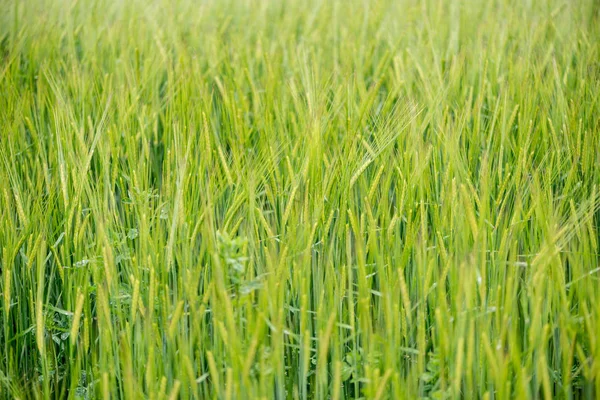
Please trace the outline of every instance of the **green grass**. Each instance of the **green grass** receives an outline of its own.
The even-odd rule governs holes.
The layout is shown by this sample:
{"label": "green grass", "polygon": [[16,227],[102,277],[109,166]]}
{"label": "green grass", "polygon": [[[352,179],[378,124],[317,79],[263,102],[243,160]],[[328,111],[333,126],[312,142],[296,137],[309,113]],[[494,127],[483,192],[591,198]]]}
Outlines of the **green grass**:
{"label": "green grass", "polygon": [[294,399],[537,398],[596,399],[600,394],[600,7],[599,1],[417,0],[154,0],[0,0],[0,398]]}

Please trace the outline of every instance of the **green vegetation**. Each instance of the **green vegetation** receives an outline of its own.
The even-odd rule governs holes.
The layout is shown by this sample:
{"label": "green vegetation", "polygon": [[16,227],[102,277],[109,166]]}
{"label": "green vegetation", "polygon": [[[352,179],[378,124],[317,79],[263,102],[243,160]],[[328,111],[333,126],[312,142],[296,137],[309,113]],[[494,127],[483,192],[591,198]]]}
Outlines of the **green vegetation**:
{"label": "green vegetation", "polygon": [[0,0],[0,398],[297,399],[596,398],[600,395],[600,7],[598,1],[418,0],[156,0]]}

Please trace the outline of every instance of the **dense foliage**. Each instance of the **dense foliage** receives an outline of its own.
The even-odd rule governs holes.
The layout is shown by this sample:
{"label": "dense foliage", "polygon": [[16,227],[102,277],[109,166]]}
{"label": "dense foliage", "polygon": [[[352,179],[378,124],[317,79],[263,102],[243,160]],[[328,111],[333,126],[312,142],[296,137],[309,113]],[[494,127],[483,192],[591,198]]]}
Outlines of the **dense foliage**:
{"label": "dense foliage", "polygon": [[223,398],[227,399],[342,398],[595,398],[600,395],[600,2],[593,0],[453,0],[177,0],[0,0],[0,398]]}

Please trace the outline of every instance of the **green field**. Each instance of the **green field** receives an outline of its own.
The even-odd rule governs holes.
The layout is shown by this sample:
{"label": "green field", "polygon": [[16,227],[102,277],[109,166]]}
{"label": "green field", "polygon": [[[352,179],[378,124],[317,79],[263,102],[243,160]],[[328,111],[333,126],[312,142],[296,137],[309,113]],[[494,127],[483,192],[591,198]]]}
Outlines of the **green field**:
{"label": "green field", "polygon": [[600,397],[600,4],[598,0],[175,0],[0,0],[0,399],[476,399],[594,399]]}

